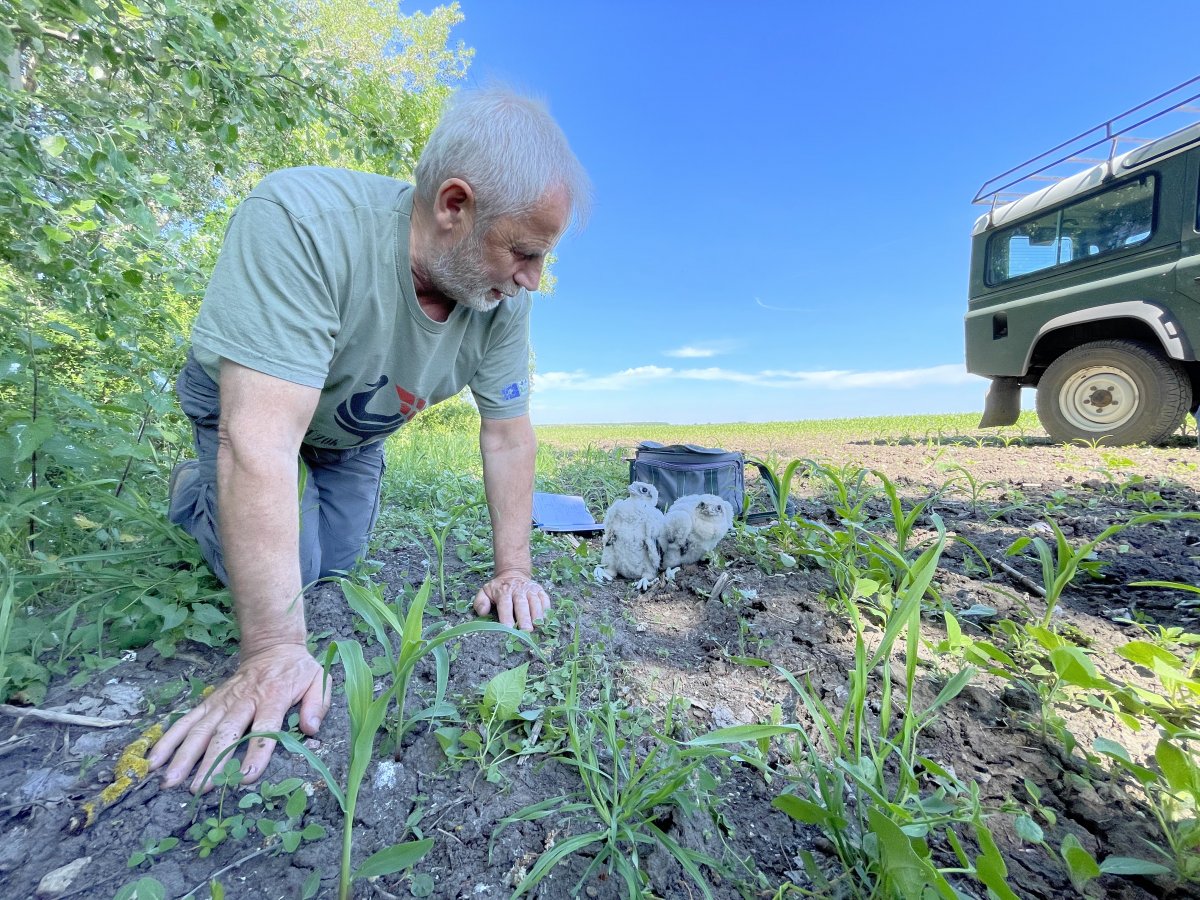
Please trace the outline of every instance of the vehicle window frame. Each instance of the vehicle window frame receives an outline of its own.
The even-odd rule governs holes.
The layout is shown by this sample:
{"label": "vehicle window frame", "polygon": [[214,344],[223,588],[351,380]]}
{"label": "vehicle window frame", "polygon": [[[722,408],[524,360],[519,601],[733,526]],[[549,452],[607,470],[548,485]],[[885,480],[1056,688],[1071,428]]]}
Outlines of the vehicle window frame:
{"label": "vehicle window frame", "polygon": [[[1140,172],[1089,194],[1074,198],[1057,206],[1040,210],[1020,221],[1001,227],[989,236],[986,245],[983,272],[985,286],[991,288],[1005,286],[1026,279],[1034,279],[1057,273],[1079,265],[1089,263],[1142,247],[1154,238],[1159,228],[1159,208],[1162,178],[1157,170]],[[1122,189],[1145,179],[1152,183],[1152,203],[1149,233],[1136,243],[1124,245],[1077,257],[1065,262],[1059,262],[1030,271],[996,279],[993,269],[993,254],[1002,241],[1011,239],[1012,233],[1037,221],[1053,217],[1056,221],[1057,233],[1051,243],[1060,245],[1063,240],[1062,225],[1064,214],[1073,208]],[[1200,201],[1198,201],[1197,227],[1200,231]]]}

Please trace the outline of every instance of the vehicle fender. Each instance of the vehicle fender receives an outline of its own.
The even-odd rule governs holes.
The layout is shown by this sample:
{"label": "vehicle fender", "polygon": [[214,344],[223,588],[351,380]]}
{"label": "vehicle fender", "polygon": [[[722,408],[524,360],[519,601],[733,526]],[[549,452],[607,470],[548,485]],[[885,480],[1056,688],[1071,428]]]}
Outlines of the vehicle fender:
{"label": "vehicle fender", "polygon": [[1196,360],[1194,348],[1176,318],[1167,310],[1155,304],[1145,301],[1132,300],[1082,309],[1056,317],[1044,323],[1038,331],[1026,355],[1024,371],[1028,371],[1036,348],[1046,335],[1060,329],[1105,319],[1124,318],[1133,318],[1143,322],[1155,333],[1168,357],[1183,361]]}

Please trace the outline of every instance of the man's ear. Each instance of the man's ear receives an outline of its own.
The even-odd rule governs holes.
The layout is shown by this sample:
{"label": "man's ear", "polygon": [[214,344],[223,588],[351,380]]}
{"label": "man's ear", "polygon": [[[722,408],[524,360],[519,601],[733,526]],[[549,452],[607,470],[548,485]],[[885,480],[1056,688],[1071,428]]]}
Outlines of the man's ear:
{"label": "man's ear", "polygon": [[439,231],[454,232],[461,234],[468,234],[473,227],[475,212],[474,191],[468,183],[458,178],[449,178],[441,184],[435,196],[434,207],[434,217]]}

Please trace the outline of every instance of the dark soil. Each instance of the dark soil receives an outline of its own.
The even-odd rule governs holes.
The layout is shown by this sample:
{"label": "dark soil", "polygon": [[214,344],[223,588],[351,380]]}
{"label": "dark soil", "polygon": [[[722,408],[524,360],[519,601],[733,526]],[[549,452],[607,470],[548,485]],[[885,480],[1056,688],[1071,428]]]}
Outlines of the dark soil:
{"label": "dark soil", "polygon": [[[194,816],[232,815],[245,791],[211,792],[194,811],[184,790],[161,791],[152,777],[138,784],[83,830],[72,829],[84,803],[111,782],[118,756],[146,727],[187,706],[185,684],[214,684],[231,672],[235,658],[192,645],[167,660],[148,647],[91,680],[53,684],[43,707],[129,721],[111,730],[52,724],[8,714],[0,718],[0,895],[30,898],[47,873],[81,859],[79,874],[55,896],[109,897],[142,875],[159,880],[167,897],[209,896],[215,878],[229,897],[295,898],[317,872],[320,897],[337,894],[342,813],[318,773],[300,756],[277,750],[265,782],[298,777],[311,793],[302,824],[321,824],[326,834],[289,853],[257,831],[224,841],[203,859],[187,833]],[[680,733],[699,734],[717,726],[768,721],[776,705],[795,722],[795,692],[772,668],[741,665],[730,657],[756,657],[806,676],[829,703],[844,695],[854,641],[848,624],[827,605],[828,575],[806,565],[769,575],[729,537],[719,548],[722,563],[687,567],[673,584],[639,596],[626,581],[600,587],[560,566],[552,592],[562,612],[546,649],[552,668],[576,629],[585,654],[584,701],[624,700],[647,748],[670,703]],[[995,561],[1019,535],[1049,535],[1047,514],[1077,543],[1147,509],[1200,510],[1200,456],[1194,446],[1114,450],[1056,447],[1030,439],[1012,446],[852,443],[768,448],[783,459],[802,456],[881,469],[897,482],[909,504],[926,498],[963,468],[974,476],[977,498],[960,474],[957,489],[942,489],[932,506],[949,528]],[[406,741],[398,761],[381,748],[362,788],[354,834],[355,860],[419,833],[435,842],[414,873],[356,883],[356,897],[506,898],[541,854],[582,827],[561,815],[496,830],[503,819],[530,804],[580,790],[576,770],[544,753],[505,764],[493,783],[471,763],[451,770],[433,732],[421,726]],[[1081,752],[1071,755],[1037,733],[1028,698],[990,676],[978,676],[923,735],[922,754],[979,785],[985,807],[1026,796],[1024,780],[1035,783],[1058,822],[1046,835],[1055,848],[1069,830],[1097,857],[1143,854],[1144,840],[1159,840],[1145,808],[1124,783],[1085,769]],[[1098,548],[1100,578],[1083,575],[1066,590],[1061,619],[1109,676],[1151,685],[1147,675],[1111,651],[1141,633],[1135,619],[1200,631],[1186,593],[1129,585],[1148,578],[1200,586],[1200,521],[1134,527]],[[768,783],[747,765],[715,767],[719,816],[672,814],[659,823],[678,842],[730,862],[726,877],[711,876],[716,897],[771,896],[784,881],[806,884],[797,855],[806,850],[827,862],[830,846],[816,830],[794,822],[769,804],[788,782],[784,771]],[[1043,607],[1027,586],[994,567],[990,576],[966,543],[949,542],[935,588],[958,612],[983,604],[1002,617],[1040,616]],[[453,653],[448,694],[464,710],[491,676],[526,661],[549,694],[563,690],[543,663],[494,634],[464,638]],[[1060,859],[1019,840],[1008,817],[992,820],[1017,895],[1032,898],[1076,897]],[[321,640],[355,638],[369,646],[336,586],[321,586],[307,597],[310,628]],[[340,693],[312,749],[340,781],[345,778],[349,719]],[[701,893],[667,853],[653,849],[640,860],[656,897],[697,898]],[[389,599],[424,577],[425,553],[404,547],[376,552]],[[1140,898],[1195,896],[1167,880],[1109,877],[1098,883],[1097,897]],[[1072,706],[1063,715],[1082,749],[1099,736],[1114,737],[1114,719]],[[535,892],[535,897],[569,897],[589,859],[569,856]],[[836,518],[811,481],[795,485],[803,516],[820,521]],[[443,611],[452,624],[475,579],[455,560],[448,575],[462,594]],[[583,897],[621,897],[621,880],[599,874],[584,882]],[[550,564],[571,553],[567,541],[541,543],[537,563],[548,586]],[[132,854],[169,836],[180,843],[136,869],[126,867]],[[433,668],[420,668],[410,696],[414,709],[433,691]],[[1150,732],[1118,735],[1131,752],[1144,758],[1157,738]],[[940,684],[935,667],[924,668],[921,692],[931,698]],[[1031,557],[1005,560],[1031,579],[1041,576]],[[982,887],[966,882],[963,896],[985,897]],[[943,625],[931,616],[927,636],[935,640]],[[887,507],[876,499],[867,511],[881,517]],[[934,533],[927,515],[917,537]]]}

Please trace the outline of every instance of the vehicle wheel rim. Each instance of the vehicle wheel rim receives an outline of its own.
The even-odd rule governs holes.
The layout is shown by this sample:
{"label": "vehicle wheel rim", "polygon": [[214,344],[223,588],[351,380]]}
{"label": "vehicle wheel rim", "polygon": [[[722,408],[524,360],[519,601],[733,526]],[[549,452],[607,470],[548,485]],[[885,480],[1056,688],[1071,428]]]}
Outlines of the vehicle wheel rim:
{"label": "vehicle wheel rim", "polygon": [[1139,406],[1140,394],[1136,383],[1126,372],[1110,367],[1089,367],[1074,373],[1063,386],[1059,395],[1059,406],[1067,421],[1076,428],[1092,432],[1109,431],[1125,424],[1133,418]]}

